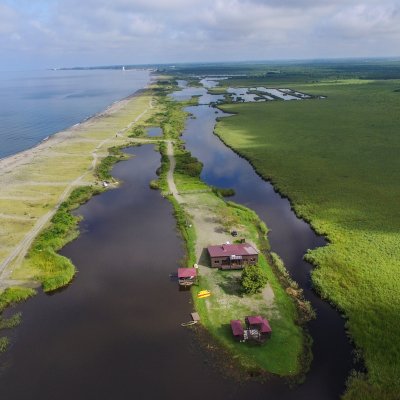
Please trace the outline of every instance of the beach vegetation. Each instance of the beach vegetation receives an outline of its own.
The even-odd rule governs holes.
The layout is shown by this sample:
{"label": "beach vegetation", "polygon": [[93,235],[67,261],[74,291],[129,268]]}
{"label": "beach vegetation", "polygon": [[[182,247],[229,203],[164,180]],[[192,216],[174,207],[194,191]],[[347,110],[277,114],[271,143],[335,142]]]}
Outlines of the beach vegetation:
{"label": "beach vegetation", "polygon": [[17,313],[8,318],[4,318],[0,317],[0,331],[4,329],[10,329],[15,327],[19,325],[22,319],[22,315],[21,313]]}
{"label": "beach vegetation", "polygon": [[109,154],[101,160],[101,161],[97,166],[95,172],[96,175],[99,180],[104,181],[112,180],[111,171],[112,166],[119,161],[126,159],[127,155],[122,152],[122,147],[116,146],[109,148]]}
{"label": "beach vegetation", "polygon": [[[30,288],[22,287],[9,287],[0,293],[0,333],[4,330],[13,328],[20,324],[22,316],[19,312],[14,314],[8,318],[3,318],[3,311],[7,308],[11,306],[16,303],[24,301],[36,294],[36,290]],[[9,339],[3,335],[0,339],[0,353],[6,351],[9,343]]]}
{"label": "beach vegetation", "polygon": [[131,133],[128,136],[128,137],[133,138],[143,136],[145,135],[145,128],[141,125],[136,125],[131,129]]}
{"label": "beach vegetation", "polygon": [[94,195],[100,193],[101,189],[91,186],[85,186],[74,189],[68,199],[60,205],[58,209],[52,218],[48,227],[43,230],[37,237],[27,255],[27,261],[36,269],[35,279],[41,282],[44,291],[52,291],[68,284],[74,276],[76,271],[74,266],[69,259],[57,253],[64,245],[77,237],[79,233],[77,227],[80,217],[74,215],[70,212],[75,209],[87,201]]}
{"label": "beach vegetation", "polygon": [[31,288],[21,287],[8,287],[4,291],[0,293],[0,313],[4,311],[7,307],[15,303],[21,302],[26,300],[36,294],[36,290]]}

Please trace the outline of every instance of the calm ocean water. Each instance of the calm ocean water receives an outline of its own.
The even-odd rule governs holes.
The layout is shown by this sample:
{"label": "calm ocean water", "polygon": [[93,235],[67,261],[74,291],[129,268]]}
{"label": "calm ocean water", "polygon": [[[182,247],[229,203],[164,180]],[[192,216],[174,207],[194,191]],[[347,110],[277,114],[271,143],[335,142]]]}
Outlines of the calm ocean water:
{"label": "calm ocean water", "polygon": [[109,70],[63,71],[4,72],[0,73],[0,158],[22,151],[35,145],[48,136],[65,129],[103,110],[112,103],[129,95],[144,87],[149,81],[149,71],[139,70]]}

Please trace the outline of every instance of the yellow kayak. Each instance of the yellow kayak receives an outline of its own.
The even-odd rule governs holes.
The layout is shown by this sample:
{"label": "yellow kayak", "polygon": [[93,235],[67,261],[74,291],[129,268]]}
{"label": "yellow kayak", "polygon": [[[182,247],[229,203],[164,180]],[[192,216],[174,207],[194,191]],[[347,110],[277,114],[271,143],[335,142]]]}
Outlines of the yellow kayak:
{"label": "yellow kayak", "polygon": [[198,298],[205,298],[210,296],[211,294],[212,293],[208,290],[201,290],[197,295]]}

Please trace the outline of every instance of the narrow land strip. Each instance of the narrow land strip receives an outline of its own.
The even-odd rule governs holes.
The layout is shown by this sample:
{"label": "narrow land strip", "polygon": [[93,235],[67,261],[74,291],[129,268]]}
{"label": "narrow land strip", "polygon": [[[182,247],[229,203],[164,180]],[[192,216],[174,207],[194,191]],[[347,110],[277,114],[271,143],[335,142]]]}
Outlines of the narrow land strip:
{"label": "narrow land strip", "polygon": [[[20,265],[35,238],[53,217],[59,205],[67,199],[73,189],[79,186],[96,184],[95,169],[100,159],[106,157],[109,146],[120,146],[133,141],[146,142],[145,138],[128,138],[131,129],[143,116],[152,114],[152,97],[150,93],[145,92],[114,104],[104,112],[63,132],[58,133],[36,147],[0,160],[0,185],[2,189],[2,200],[7,202],[7,215],[0,215],[0,237],[2,245],[0,256],[0,290],[15,283],[12,274]],[[31,189],[38,186],[37,194],[44,200],[32,202],[29,196]],[[19,224],[8,224],[4,222],[11,219]],[[17,279],[18,283],[25,280]]]}
{"label": "narrow land strip", "polygon": [[[174,178],[174,172],[176,165],[173,142],[168,140],[166,152],[169,162],[169,168],[167,174],[168,190],[176,200],[186,216],[186,230],[195,230],[195,258],[199,268],[200,284],[192,290],[196,308],[199,313],[203,324],[217,340],[230,350],[245,368],[260,368],[281,375],[295,375],[302,372],[302,366],[299,360],[303,351],[303,334],[301,328],[294,323],[297,314],[293,303],[275,276],[263,255],[259,256],[261,266],[267,271],[269,281],[262,293],[244,296],[241,291],[240,280],[240,271],[221,271],[210,268],[206,250],[208,245],[225,243],[232,240],[230,231],[235,228],[249,243],[258,248],[260,244],[260,221],[254,212],[243,207],[230,205],[210,190],[181,194]],[[229,325],[231,319],[241,319],[251,314],[264,315],[269,319],[275,333],[264,347],[256,347],[234,342],[231,335]],[[211,290],[212,296],[205,299],[197,299],[196,294],[203,289]],[[182,175],[178,181],[184,186]],[[291,349],[283,354],[282,348]]]}

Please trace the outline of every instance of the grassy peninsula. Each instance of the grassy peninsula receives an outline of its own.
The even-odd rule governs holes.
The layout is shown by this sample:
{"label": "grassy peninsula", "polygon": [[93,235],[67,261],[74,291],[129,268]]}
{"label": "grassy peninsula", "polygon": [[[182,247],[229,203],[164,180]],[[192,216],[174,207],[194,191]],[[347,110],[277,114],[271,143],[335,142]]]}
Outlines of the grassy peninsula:
{"label": "grassy peninsula", "polygon": [[358,374],[350,379],[345,399],[396,399],[400,390],[400,321],[398,314],[400,307],[400,281],[398,275],[400,264],[400,221],[398,200],[400,196],[400,138],[398,131],[400,116],[398,109],[400,102],[400,80],[375,80],[377,71],[370,73],[371,79],[312,79],[312,75],[277,81],[280,77],[261,77],[224,81],[223,85],[235,84],[239,86],[249,83],[274,87],[289,87],[306,93],[327,96],[325,100],[319,100],[222,105],[222,110],[238,115],[221,120],[216,127],[216,133],[230,146],[249,160],[263,177],[272,181],[279,191],[290,198],[298,215],[309,221],[319,233],[326,235],[331,244],[308,253],[307,258],[316,266],[312,276],[314,285],[319,293],[343,311],[347,318],[347,328],[365,362],[367,374]]}
{"label": "grassy peninsula", "polygon": [[[163,130],[167,142],[160,145],[162,164],[158,186],[173,204],[178,226],[187,245],[187,257],[182,264],[187,266],[199,265],[200,277],[199,285],[192,290],[195,307],[201,317],[202,324],[212,335],[247,370],[267,371],[283,376],[299,376],[307,369],[309,361],[309,339],[300,325],[312,316],[312,312],[303,298],[295,283],[289,279],[280,260],[269,253],[266,237],[267,228],[254,212],[245,207],[224,200],[217,189],[208,186],[199,178],[203,165],[185,149],[184,141],[180,138],[187,115],[182,109],[188,102],[174,102],[165,95],[172,89],[164,82],[164,93],[160,90],[157,100],[161,110],[157,115],[159,125],[169,128]],[[261,294],[243,295],[240,284],[240,272],[234,271],[225,272],[211,269],[204,254],[204,248],[211,244],[222,243],[232,239],[229,232],[235,228],[261,251],[259,265],[268,276],[268,284]],[[262,347],[247,345],[233,341],[229,323],[231,319],[241,319],[253,313],[257,313],[267,316],[274,331],[271,339]],[[214,293],[209,299],[197,299],[197,293],[205,288]],[[172,168],[174,176],[167,176]]]}

